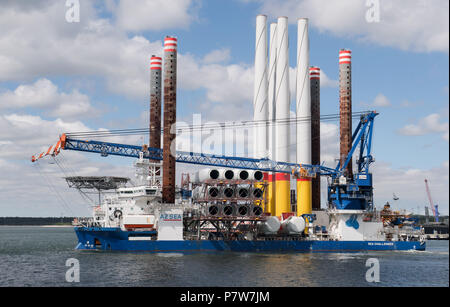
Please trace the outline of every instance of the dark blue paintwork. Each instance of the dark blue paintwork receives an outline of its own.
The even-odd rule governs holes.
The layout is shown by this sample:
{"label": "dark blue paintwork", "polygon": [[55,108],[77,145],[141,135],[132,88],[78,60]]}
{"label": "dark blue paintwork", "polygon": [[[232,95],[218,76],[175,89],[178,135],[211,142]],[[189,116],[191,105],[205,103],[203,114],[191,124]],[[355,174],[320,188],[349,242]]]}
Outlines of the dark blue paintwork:
{"label": "dark blue paintwork", "polygon": [[[149,241],[144,240],[138,241],[129,240],[129,236],[151,236],[154,232],[123,231],[118,228],[109,228],[75,227],[75,231],[77,235],[79,242],[76,249],[83,250],[133,251],[158,253],[169,252],[179,252],[183,253],[232,251],[241,252],[350,252],[373,251],[400,250],[425,250],[426,242],[412,241],[327,241],[305,240],[251,240],[192,240],[170,241],[159,241],[155,240]],[[97,245],[93,242],[97,241]]]}

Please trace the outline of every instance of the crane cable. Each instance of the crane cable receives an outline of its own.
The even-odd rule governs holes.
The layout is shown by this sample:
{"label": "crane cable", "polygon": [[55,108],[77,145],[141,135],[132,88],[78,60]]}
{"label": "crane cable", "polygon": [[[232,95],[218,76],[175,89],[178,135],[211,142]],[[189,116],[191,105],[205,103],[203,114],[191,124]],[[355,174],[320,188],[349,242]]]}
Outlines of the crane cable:
{"label": "crane cable", "polygon": [[[60,155],[59,162],[57,156],[52,156],[54,160],[66,177],[72,177],[68,175],[69,172],[77,176],[75,170],[65,163],[61,156]],[[96,203],[84,192],[80,189],[77,190],[81,193],[80,194],[85,201],[87,200],[89,202],[93,204],[93,206],[96,206]]]}
{"label": "crane cable", "polygon": [[58,191],[58,189],[56,188],[48,177],[42,169],[38,162],[37,164],[36,162],[37,167],[36,169],[39,175],[45,178],[45,179],[50,190],[52,190],[61,201],[61,204],[59,201],[58,204],[60,204],[63,208],[63,209],[67,211],[74,216],[75,216],[74,212],[66,201],[61,195]]}
{"label": "crane cable", "polygon": [[[229,129],[243,127],[249,128],[266,124],[278,125],[287,124],[291,125],[292,124],[302,122],[310,122],[312,117],[287,118],[286,119],[270,120],[244,121],[238,123],[232,122],[227,122],[215,123],[207,125],[191,125],[175,129],[179,133],[185,131],[189,131],[208,130],[216,128],[223,129]],[[137,135],[150,134],[150,128],[136,128],[134,129],[123,129],[99,131],[90,131],[66,133],[67,137],[73,138],[100,137],[107,137],[125,135]],[[321,122],[334,121],[340,118],[340,114],[321,115]],[[352,113],[352,118],[358,118],[367,113],[367,111],[362,112],[356,112]],[[164,132],[162,128],[160,132]]]}

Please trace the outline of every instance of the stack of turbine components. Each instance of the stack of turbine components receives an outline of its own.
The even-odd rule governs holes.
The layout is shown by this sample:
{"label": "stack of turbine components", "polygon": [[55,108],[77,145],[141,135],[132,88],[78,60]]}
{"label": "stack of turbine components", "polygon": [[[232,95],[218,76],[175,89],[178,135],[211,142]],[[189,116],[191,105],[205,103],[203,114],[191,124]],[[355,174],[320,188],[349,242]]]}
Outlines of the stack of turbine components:
{"label": "stack of turbine components", "polygon": [[207,182],[213,180],[219,180],[226,181],[224,180],[251,181],[262,181],[264,178],[263,174],[261,171],[230,169],[216,169],[206,168],[201,170],[196,173],[196,182]]}
{"label": "stack of turbine components", "polygon": [[206,206],[206,215],[213,217],[259,217],[263,215],[263,209],[261,206],[248,203],[249,204],[225,203],[208,203]]}
{"label": "stack of turbine components", "polygon": [[205,215],[213,217],[255,217],[262,216],[264,212],[262,205],[264,200],[265,195],[264,174],[260,171],[247,170],[206,168],[197,172],[194,180],[195,184],[193,195],[193,201],[206,204],[205,209]]}

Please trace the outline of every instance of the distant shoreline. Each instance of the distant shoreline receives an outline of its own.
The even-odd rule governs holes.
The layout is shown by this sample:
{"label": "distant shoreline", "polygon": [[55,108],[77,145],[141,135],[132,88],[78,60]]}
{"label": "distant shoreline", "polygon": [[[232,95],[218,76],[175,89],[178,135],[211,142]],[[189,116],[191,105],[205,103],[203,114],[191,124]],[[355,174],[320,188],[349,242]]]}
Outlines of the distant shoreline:
{"label": "distant shoreline", "polygon": [[74,217],[0,217],[0,226],[43,226],[56,227],[60,226],[67,227],[72,225],[72,221],[76,218]]}
{"label": "distant shoreline", "polygon": [[0,227],[33,227],[50,228],[70,228],[75,226],[71,225],[67,224],[69,225],[0,225]]}

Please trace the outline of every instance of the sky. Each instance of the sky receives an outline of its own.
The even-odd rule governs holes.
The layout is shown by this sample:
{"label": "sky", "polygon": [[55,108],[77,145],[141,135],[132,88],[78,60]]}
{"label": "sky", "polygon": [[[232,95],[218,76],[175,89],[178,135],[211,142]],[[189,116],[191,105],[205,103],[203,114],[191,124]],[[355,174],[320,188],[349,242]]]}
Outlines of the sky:
{"label": "sky", "polygon": [[[375,110],[381,114],[375,120],[373,152],[376,161],[371,167],[374,177],[375,205],[380,208],[387,201],[400,208],[423,214],[428,201],[423,180],[428,179],[433,199],[442,215],[449,212],[449,2],[445,0],[366,0],[286,0],[282,1],[262,0],[111,0],[107,1],[45,0],[39,1],[1,0],[0,9],[0,216],[88,216],[93,203],[68,187],[63,177],[78,175],[112,175],[133,177],[132,158],[102,157],[93,154],[62,150],[56,161],[51,156],[32,164],[31,157],[56,143],[61,133],[70,132],[148,127],[149,89],[149,61],[152,54],[162,56],[163,38],[168,35],[178,37],[177,119],[191,125],[194,121],[193,113],[201,117],[201,123],[252,120],[255,40],[255,21],[258,14],[267,15],[269,23],[276,22],[277,16],[287,16],[289,20],[289,46],[291,113],[295,112],[296,19],[309,18],[310,64],[321,68],[321,115],[339,113],[338,74],[338,53],[341,48],[352,49],[353,112]],[[325,166],[335,167],[338,154],[338,121],[321,122],[321,157]],[[140,145],[148,142],[148,135],[103,140]],[[208,136],[202,145],[202,150],[215,152],[220,141]],[[251,154],[251,147],[237,144],[234,153],[240,155]],[[195,171],[195,167],[177,164],[177,173]],[[322,207],[325,207],[326,193],[322,190]],[[232,142],[227,135],[224,141],[228,146]],[[394,192],[398,201],[392,199]]]}

